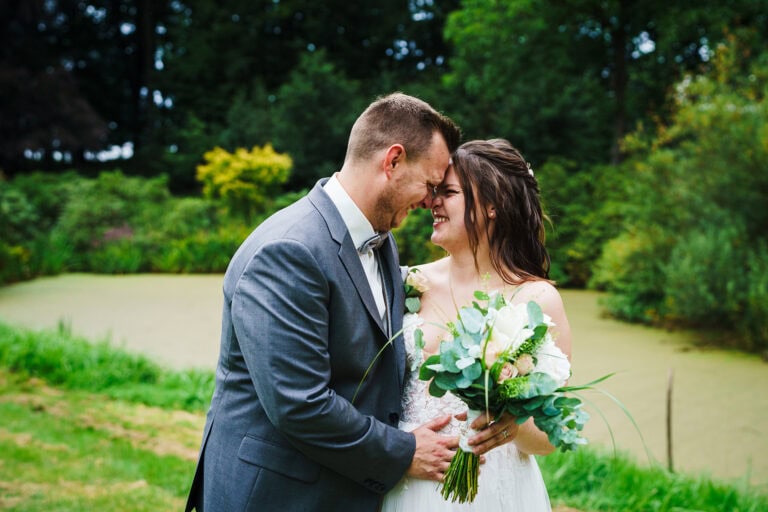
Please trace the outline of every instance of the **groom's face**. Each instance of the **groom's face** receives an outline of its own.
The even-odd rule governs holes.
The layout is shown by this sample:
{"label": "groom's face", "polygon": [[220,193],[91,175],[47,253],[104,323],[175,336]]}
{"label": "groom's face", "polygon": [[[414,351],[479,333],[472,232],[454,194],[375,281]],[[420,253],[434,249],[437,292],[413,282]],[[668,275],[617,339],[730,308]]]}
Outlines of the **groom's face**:
{"label": "groom's face", "polygon": [[387,188],[381,196],[377,204],[376,224],[374,228],[378,231],[387,231],[400,225],[411,210],[420,207],[430,208],[434,188],[441,183],[449,164],[450,154],[444,139],[439,132],[435,132],[429,150],[417,160],[406,159]]}

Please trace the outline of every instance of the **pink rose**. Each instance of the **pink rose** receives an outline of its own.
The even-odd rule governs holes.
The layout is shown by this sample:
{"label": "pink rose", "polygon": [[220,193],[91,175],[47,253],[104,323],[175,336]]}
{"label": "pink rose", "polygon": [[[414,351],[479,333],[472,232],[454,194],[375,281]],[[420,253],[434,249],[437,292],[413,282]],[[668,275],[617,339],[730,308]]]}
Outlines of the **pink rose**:
{"label": "pink rose", "polygon": [[508,379],[516,377],[518,374],[518,369],[510,363],[508,362],[503,365],[503,366],[499,375],[498,382],[499,383],[503,382]]}
{"label": "pink rose", "polygon": [[514,364],[514,366],[520,375],[527,375],[533,370],[535,366],[533,358],[530,354],[521,354],[517,359]]}

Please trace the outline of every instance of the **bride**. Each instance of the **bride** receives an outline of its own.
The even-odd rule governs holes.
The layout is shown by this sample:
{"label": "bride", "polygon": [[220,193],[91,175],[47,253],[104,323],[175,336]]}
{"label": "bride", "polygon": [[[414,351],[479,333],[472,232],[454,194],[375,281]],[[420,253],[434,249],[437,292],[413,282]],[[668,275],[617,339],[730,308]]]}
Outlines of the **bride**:
{"label": "bride", "polygon": [[[471,304],[475,290],[499,291],[512,303],[536,301],[556,324],[551,331],[559,348],[571,358],[570,330],[560,295],[548,279],[549,258],[543,244],[544,220],[535,177],[518,150],[502,139],[466,142],[456,151],[443,181],[434,191],[432,204],[433,222],[432,242],[446,250],[450,255],[435,262],[418,266],[415,274],[426,290],[421,297],[421,310],[416,314],[407,314],[404,321],[409,373],[403,398],[403,415],[399,426],[403,430],[411,430],[431,419],[444,414],[457,415],[467,410],[466,405],[448,392],[441,399],[430,396],[427,391],[428,383],[418,379],[418,369],[423,360],[438,351],[440,342],[447,334],[442,326],[456,318],[458,307]],[[436,482],[406,477],[384,497],[382,512],[434,511],[535,512],[551,510],[548,495],[534,455],[546,455],[555,449],[530,419],[518,427],[514,423],[489,439],[479,435],[469,441],[477,447],[494,448],[484,456],[486,461],[481,467],[478,495],[472,503],[460,504],[443,500]],[[414,351],[414,332],[417,327],[423,331],[425,344],[422,354]],[[443,433],[458,435],[460,422],[455,418]],[[482,414],[471,426],[478,429],[487,426]]]}

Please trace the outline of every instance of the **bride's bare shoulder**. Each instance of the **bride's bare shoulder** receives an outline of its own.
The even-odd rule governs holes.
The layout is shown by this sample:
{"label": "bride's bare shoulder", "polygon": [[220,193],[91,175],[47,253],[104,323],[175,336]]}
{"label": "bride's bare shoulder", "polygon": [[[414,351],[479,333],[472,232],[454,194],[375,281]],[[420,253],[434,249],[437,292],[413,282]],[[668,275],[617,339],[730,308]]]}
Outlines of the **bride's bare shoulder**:
{"label": "bride's bare shoulder", "polygon": [[442,259],[427,263],[414,266],[410,269],[415,269],[422,273],[425,278],[431,283],[438,284],[445,280],[445,276],[447,276],[447,269],[448,262],[447,258],[442,258]]}
{"label": "bride's bare shoulder", "polygon": [[521,285],[515,293],[513,301],[520,302],[534,301],[543,306],[548,305],[562,307],[562,299],[558,291],[555,286],[548,282],[543,280],[536,280],[527,282]]}

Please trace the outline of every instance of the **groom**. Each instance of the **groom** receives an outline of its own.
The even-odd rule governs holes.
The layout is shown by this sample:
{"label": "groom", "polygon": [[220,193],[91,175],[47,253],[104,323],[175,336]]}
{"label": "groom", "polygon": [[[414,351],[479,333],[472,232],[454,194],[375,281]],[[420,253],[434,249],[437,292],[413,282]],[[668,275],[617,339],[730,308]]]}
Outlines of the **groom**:
{"label": "groom", "polygon": [[225,276],[222,334],[215,390],[205,426],[200,456],[187,506],[200,512],[247,511],[376,511],[381,496],[406,474],[440,481],[456,446],[456,439],[436,434],[450,419],[440,418],[410,433],[397,430],[406,363],[402,335],[378,354],[389,338],[401,330],[404,299],[396,245],[389,230],[400,224],[412,207],[430,207],[432,189],[440,183],[461,135],[453,122],[417,98],[397,93],[377,99],[363,112],[352,127],[343,168],[329,179],[320,180],[307,196],[266,220],[245,240],[232,259]]}

